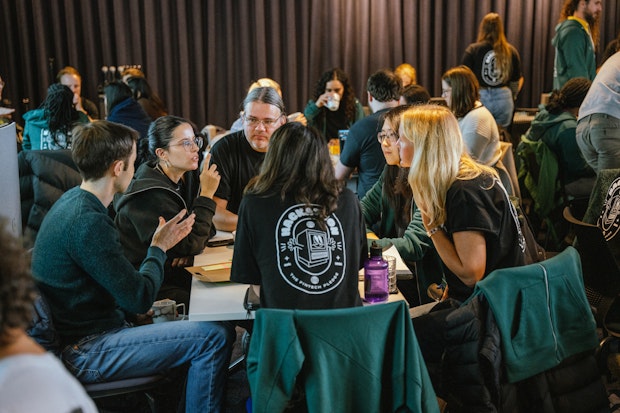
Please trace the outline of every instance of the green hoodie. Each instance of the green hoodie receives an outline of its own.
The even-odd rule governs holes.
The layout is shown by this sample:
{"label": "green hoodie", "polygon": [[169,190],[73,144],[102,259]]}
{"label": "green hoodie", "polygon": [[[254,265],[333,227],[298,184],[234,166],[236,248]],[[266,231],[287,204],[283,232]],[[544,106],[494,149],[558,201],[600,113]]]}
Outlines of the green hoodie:
{"label": "green hoodie", "polygon": [[[25,123],[23,134],[23,141],[22,146],[23,150],[55,149],[61,149],[70,148],[71,136],[67,137],[64,133],[59,132],[55,139],[49,129],[48,122],[44,114],[44,109],[39,108],[26,112],[23,116]],[[80,123],[88,123],[89,119],[83,112],[75,111],[74,125]]]}
{"label": "green hoodie", "polygon": [[592,81],[596,75],[596,60],[593,42],[586,30],[578,20],[568,19],[556,25],[555,31],[555,35],[552,40],[552,45],[556,48],[556,53],[554,65],[554,73],[553,88],[559,90],[568,80],[578,77],[585,77]]}
{"label": "green hoodie", "polygon": [[563,176],[564,184],[573,182],[580,178],[593,176],[594,172],[586,163],[576,142],[576,133],[577,119],[570,112],[562,112],[556,115],[551,114],[541,105],[540,110],[533,121],[530,128],[526,133],[526,138],[532,141],[542,140],[556,156],[560,167],[560,171]]}

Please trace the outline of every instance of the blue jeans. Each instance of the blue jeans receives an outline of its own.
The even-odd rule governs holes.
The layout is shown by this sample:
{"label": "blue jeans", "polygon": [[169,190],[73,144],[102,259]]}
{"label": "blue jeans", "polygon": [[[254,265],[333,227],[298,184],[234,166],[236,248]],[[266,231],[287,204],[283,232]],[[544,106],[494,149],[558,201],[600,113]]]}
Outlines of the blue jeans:
{"label": "blue jeans", "polygon": [[512,122],[514,107],[514,102],[511,90],[507,87],[500,87],[496,88],[480,88],[480,100],[485,107],[490,111],[498,124],[505,128],[509,126]]}
{"label": "blue jeans", "polygon": [[127,326],[84,338],[72,345],[67,346],[62,350],[61,358],[67,368],[83,383],[91,383],[143,376],[162,372],[189,363],[186,393],[186,412],[222,412],[227,374],[227,370],[235,337],[234,326],[226,323],[205,322],[173,321],[134,327]]}
{"label": "blue jeans", "polygon": [[614,117],[606,114],[595,113],[587,116],[579,120],[576,130],[576,138],[577,144],[585,160],[595,171],[598,174],[600,170],[620,168],[620,119]]}

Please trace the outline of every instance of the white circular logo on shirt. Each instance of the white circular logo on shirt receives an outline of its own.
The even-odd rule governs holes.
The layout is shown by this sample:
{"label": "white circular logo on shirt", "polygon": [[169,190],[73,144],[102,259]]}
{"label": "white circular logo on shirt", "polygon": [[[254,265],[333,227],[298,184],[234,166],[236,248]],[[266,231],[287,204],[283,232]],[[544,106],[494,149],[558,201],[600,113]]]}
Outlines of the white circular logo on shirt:
{"label": "white circular logo on shirt", "polygon": [[341,223],[333,213],[325,221],[326,230],[319,227],[315,218],[316,206],[308,206],[299,204],[289,208],[281,215],[276,227],[276,240],[278,247],[277,265],[281,275],[288,284],[297,289],[309,294],[320,294],[328,292],[336,287],[342,282],[346,268],[345,255],[345,244],[343,236]]}
{"label": "white circular logo on shirt", "polygon": [[603,233],[604,237],[608,241],[614,238],[620,229],[620,178],[616,178],[611,184],[608,190],[603,206],[602,211],[598,219],[597,224]]}
{"label": "white circular logo on shirt", "polygon": [[490,86],[497,86],[502,84],[501,75],[502,74],[498,71],[496,57],[494,50],[489,50],[485,55],[483,59],[482,70],[482,78],[484,82]]}

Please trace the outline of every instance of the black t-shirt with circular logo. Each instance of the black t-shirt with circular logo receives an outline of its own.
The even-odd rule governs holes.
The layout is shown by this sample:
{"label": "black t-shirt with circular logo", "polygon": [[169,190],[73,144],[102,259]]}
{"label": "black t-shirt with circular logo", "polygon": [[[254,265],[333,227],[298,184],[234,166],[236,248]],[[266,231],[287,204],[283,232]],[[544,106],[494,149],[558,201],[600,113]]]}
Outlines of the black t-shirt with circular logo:
{"label": "black t-shirt with circular logo", "polygon": [[337,210],[327,217],[322,228],[314,217],[313,207],[300,204],[289,198],[282,201],[279,194],[268,196],[245,195],[240,205],[231,276],[231,281],[249,284],[261,285],[261,308],[320,309],[349,307],[362,305],[358,290],[358,273],[368,255],[365,228],[358,199],[350,190],[345,189],[339,198]]}

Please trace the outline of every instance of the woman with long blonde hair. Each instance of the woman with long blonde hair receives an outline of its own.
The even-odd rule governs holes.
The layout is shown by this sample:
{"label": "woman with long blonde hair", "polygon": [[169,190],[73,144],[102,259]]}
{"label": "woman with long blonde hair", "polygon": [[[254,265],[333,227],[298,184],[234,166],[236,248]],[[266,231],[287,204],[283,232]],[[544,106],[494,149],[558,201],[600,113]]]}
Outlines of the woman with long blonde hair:
{"label": "woman with long blonde hair", "polygon": [[494,169],[476,162],[466,152],[456,118],[448,108],[434,105],[425,105],[411,108],[402,114],[398,143],[402,167],[410,167],[409,179],[415,203],[421,211],[424,226],[446,268],[445,275],[450,297],[462,301],[469,297],[476,282],[495,269],[523,265],[525,247],[516,212]]}
{"label": "woman with long blonde hair", "polygon": [[496,13],[488,13],[480,23],[477,41],[468,46],[462,59],[462,63],[470,68],[476,76],[481,87],[481,94],[480,99],[493,115],[499,125],[506,127],[511,124],[514,107],[514,101],[523,83],[520,58],[518,51],[507,41],[504,31],[504,27],[501,17]]}

